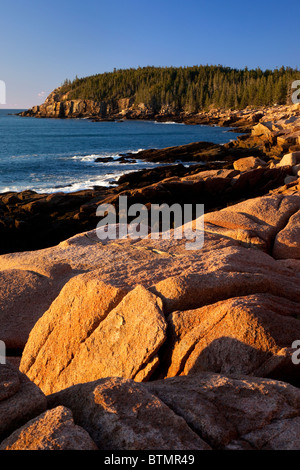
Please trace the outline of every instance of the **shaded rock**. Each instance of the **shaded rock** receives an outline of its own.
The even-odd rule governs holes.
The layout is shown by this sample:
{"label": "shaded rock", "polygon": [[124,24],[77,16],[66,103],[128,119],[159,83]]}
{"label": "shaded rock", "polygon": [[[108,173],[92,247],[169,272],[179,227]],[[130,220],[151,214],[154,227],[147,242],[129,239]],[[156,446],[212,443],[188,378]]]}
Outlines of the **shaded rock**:
{"label": "shaded rock", "polygon": [[74,424],[71,411],[62,406],[46,411],[42,414],[31,420],[22,427],[18,429],[7,438],[0,444],[0,450],[91,450],[98,450],[97,446],[92,440],[87,432],[82,428]]}
{"label": "shaded rock", "polygon": [[30,420],[46,410],[47,404],[46,398],[42,391],[25,376],[18,371],[14,366],[9,363],[5,365],[0,365],[0,414],[1,418],[0,423],[0,442],[15,430]]}
{"label": "shaded rock", "polygon": [[272,378],[291,382],[299,380],[298,366],[293,366],[290,354],[285,365],[281,370],[276,362],[267,368],[262,365],[278,354],[281,360],[282,348],[286,347],[290,348],[293,342],[300,337],[300,321],[295,318],[300,312],[300,304],[292,302],[272,295],[260,294],[233,298],[203,307],[199,309],[181,312],[173,312],[168,318],[168,340],[164,347],[167,356],[164,364],[169,363],[167,376],[184,375],[201,371],[210,371],[225,374],[241,374],[257,376],[269,376],[272,372]]}
{"label": "shaded rock", "polygon": [[297,176],[294,176],[290,175],[292,176],[288,176],[284,179],[284,183],[285,185],[289,185],[289,184],[297,181],[298,180]]}
{"label": "shaded rock", "polygon": [[217,160],[221,158],[224,158],[227,152],[222,145],[216,144],[209,142],[196,142],[189,144],[161,149],[154,149],[142,150],[135,154],[135,158],[138,159],[155,162],[174,163],[174,161],[184,161],[188,162],[197,161],[199,162]]}
{"label": "shaded rock", "polygon": [[293,175],[298,177],[299,179],[300,177],[300,164],[296,164],[298,165],[294,165],[292,168]]}
{"label": "shaded rock", "polygon": [[108,163],[114,161],[114,158],[112,157],[97,157],[94,161],[98,163]]}
{"label": "shaded rock", "polygon": [[142,384],[147,390],[156,395],[177,414],[184,418],[190,427],[215,449],[271,449],[278,450],[291,449],[298,450],[300,446],[299,436],[300,398],[300,390],[284,382],[245,376],[228,377],[214,373],[204,372],[197,374],[172,378]]}
{"label": "shaded rock", "polygon": [[244,435],[242,441],[237,441],[235,444],[236,449],[240,449],[244,447],[244,442],[247,442],[252,448],[260,450],[299,450],[299,444],[300,422],[300,416],[282,420],[283,421],[272,423],[267,425],[262,429],[250,432],[248,434]]}
{"label": "shaded rock", "polygon": [[97,445],[99,449],[110,450],[207,450],[211,449],[186,423],[184,419],[178,416],[158,398],[150,392],[142,385],[130,380],[119,378],[108,378],[85,384],[79,384],[48,397],[51,407],[61,405],[66,406],[72,410],[76,422],[87,431]]}
{"label": "shaded rock", "polygon": [[3,364],[0,367],[0,402],[7,399],[14,395],[19,391],[20,387],[20,375],[17,369],[9,365]]}
{"label": "shaded rock", "polygon": [[296,259],[300,259],[300,210],[290,218],[286,226],[277,234],[275,239],[272,253],[274,258],[278,259],[287,258]]}

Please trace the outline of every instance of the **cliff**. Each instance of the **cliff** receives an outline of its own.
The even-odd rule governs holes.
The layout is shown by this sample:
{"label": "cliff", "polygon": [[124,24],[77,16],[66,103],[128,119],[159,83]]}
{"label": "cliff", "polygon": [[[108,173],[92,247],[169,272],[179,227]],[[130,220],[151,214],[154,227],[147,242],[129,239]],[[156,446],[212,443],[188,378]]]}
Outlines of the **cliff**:
{"label": "cliff", "polygon": [[[22,114],[28,116],[64,118],[62,117],[88,117],[98,119],[120,119],[125,118],[140,119],[168,119],[185,121],[196,116],[196,124],[205,119],[204,112],[211,109],[218,110],[222,109],[224,113],[234,109],[242,110],[249,106],[253,108],[268,107],[279,105],[291,104],[291,84],[299,78],[299,71],[283,67],[278,70],[268,71],[241,69],[232,69],[228,67],[216,66],[170,67],[148,67],[116,70],[82,78],[75,78],[72,82],[67,80],[50,94],[44,104],[34,107]],[[199,113],[202,118],[198,121]]]}
{"label": "cliff", "polygon": [[[153,119],[155,115],[155,109],[142,103],[136,105],[133,98],[128,98],[114,99],[103,101],[97,101],[86,99],[68,99],[68,94],[61,95],[60,88],[58,88],[50,94],[42,105],[36,106],[19,114],[22,116],[31,116],[41,118],[88,118],[96,120],[109,120],[126,118],[129,119]],[[167,107],[162,107],[159,113],[163,116],[175,115],[178,114],[175,110]]]}

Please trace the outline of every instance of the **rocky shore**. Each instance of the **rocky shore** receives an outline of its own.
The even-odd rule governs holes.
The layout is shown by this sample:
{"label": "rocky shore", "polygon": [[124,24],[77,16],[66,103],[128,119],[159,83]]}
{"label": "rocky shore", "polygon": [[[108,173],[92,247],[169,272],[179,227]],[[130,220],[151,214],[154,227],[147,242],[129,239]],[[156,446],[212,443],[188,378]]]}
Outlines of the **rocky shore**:
{"label": "rocky shore", "polygon": [[[240,126],[244,133],[238,140],[222,146],[198,142],[189,146],[143,152],[133,156],[170,165],[124,175],[115,186],[68,194],[5,193],[0,196],[1,251],[0,264],[0,339],[5,342],[7,359],[0,367],[0,450],[255,450],[300,450],[300,363],[300,279],[300,105],[230,113],[222,125]],[[185,239],[144,238],[101,241],[96,234],[96,208],[103,202],[117,205],[119,195],[126,195],[129,203],[204,204],[204,247],[198,250],[186,250]],[[195,163],[191,166],[176,164],[178,160]],[[218,125],[225,116],[220,111]],[[188,224],[195,227],[195,219]]]}

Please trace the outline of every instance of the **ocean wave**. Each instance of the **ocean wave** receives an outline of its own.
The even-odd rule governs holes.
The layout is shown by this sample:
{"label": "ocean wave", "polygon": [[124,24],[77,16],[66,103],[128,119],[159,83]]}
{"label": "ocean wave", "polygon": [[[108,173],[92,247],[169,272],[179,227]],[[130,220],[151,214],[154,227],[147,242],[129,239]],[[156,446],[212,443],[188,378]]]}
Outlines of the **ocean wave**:
{"label": "ocean wave", "polygon": [[132,170],[114,171],[84,180],[75,182],[63,182],[54,186],[41,186],[36,184],[24,185],[16,185],[1,187],[0,185],[0,193],[11,192],[21,192],[27,190],[31,190],[37,193],[50,194],[59,192],[70,193],[79,191],[84,190],[89,190],[95,187],[100,186],[109,188],[117,186],[117,181],[122,175],[130,173],[136,170]]}
{"label": "ocean wave", "polygon": [[182,123],[171,121],[159,122],[161,121],[154,121],[154,124],[170,125],[184,125],[186,124]]}
{"label": "ocean wave", "polygon": [[[107,163],[111,163],[111,159],[116,160],[115,164],[119,163],[117,161],[121,156],[122,155],[127,155],[128,153],[128,156],[136,154],[137,154],[145,149],[141,148],[140,148],[136,150],[131,150],[131,149],[127,151],[119,153],[101,153],[97,154],[81,155],[75,155],[70,158],[73,160],[75,160],[83,162],[94,162],[98,158],[104,159],[108,159]],[[101,163],[105,163],[107,162],[103,162]]]}
{"label": "ocean wave", "polygon": [[105,154],[92,154],[88,155],[76,155],[70,158],[73,160],[77,160],[83,162],[94,162],[97,158],[101,157],[102,158],[113,158],[117,159],[118,157],[118,155],[114,154],[109,155]]}

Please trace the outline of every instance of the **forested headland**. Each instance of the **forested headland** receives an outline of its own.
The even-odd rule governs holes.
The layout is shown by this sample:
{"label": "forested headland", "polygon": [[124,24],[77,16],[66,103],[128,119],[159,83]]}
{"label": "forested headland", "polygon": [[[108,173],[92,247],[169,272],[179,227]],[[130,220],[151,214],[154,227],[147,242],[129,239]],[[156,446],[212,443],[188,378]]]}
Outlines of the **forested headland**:
{"label": "forested headland", "polygon": [[192,113],[202,111],[212,107],[231,109],[242,109],[248,106],[270,106],[290,103],[293,81],[300,79],[300,71],[289,67],[282,67],[274,70],[248,69],[234,69],[222,66],[203,66],[179,67],[145,67],[125,69],[120,69],[83,78],[76,77],[73,81],[66,79],[59,91],[63,100],[73,100],[77,99],[99,101],[117,100],[131,97],[133,104],[143,103],[153,109],[158,110],[165,107]]}

